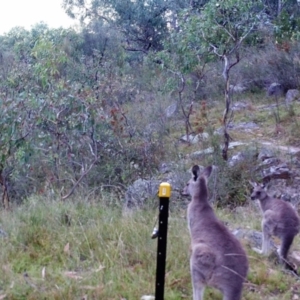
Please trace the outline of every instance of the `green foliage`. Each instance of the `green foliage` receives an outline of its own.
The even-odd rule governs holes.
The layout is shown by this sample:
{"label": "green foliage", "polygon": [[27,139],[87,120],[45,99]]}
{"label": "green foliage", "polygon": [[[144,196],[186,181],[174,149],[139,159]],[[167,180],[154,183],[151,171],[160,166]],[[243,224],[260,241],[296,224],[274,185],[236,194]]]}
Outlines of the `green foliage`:
{"label": "green foliage", "polygon": [[[253,150],[247,149],[243,162],[228,166],[222,159],[220,149],[221,137],[214,133],[221,124],[220,91],[224,86],[217,57],[234,54],[259,41],[259,48],[246,48],[251,51],[233,76],[236,81],[244,81],[261,92],[266,82],[280,81],[284,87],[297,87],[299,83],[299,45],[296,41],[297,14],[289,16],[284,9],[275,21],[276,1],[263,1],[267,5],[272,4],[272,18],[262,14],[261,2],[236,0],[220,1],[113,1],[93,0],[88,8],[85,1],[65,1],[67,11],[72,15],[77,9],[82,18],[90,21],[79,30],[49,29],[46,24],[38,24],[29,31],[17,27],[0,39],[0,162],[3,166],[2,175],[6,175],[10,197],[19,204],[23,199],[23,205],[14,208],[13,214],[0,213],[0,224],[9,235],[1,240],[0,298],[5,293],[7,299],[70,299],[78,298],[113,299],[139,299],[141,295],[153,293],[155,268],[156,245],[149,237],[157,215],[153,210],[133,212],[128,215],[120,210],[123,204],[123,192],[135,179],[156,176],[160,164],[166,160],[187,163],[193,146],[182,145],[179,138],[188,119],[194,132],[209,132],[211,139],[195,146],[196,150],[212,146],[214,153],[208,160],[219,167],[216,181],[210,181],[218,213],[225,213],[218,208],[230,208],[229,224],[238,214],[230,209],[239,206],[247,209],[248,180],[256,177]],[[166,285],[166,299],[190,298],[191,288],[188,261],[189,240],[186,226],[182,217],[185,213],[175,203],[170,222]],[[245,287],[245,299],[291,299],[290,285],[297,285],[292,278],[282,277],[274,265],[250,252],[253,261],[248,279],[251,285]],[[291,112],[281,112],[280,122],[293,122],[288,128],[293,144],[299,144],[298,108],[296,104]],[[244,113],[243,118],[256,121],[267,131],[273,123],[267,111],[254,111]],[[276,22],[279,45],[270,49],[266,45],[264,37],[271,43],[273,36],[265,21]],[[238,227],[260,219],[253,212],[249,215],[240,217]],[[74,202],[53,202],[67,194],[75,185]],[[207,288],[206,297],[220,299],[220,292]],[[181,115],[182,111],[187,112],[192,105],[191,118]],[[166,112],[171,105],[176,108],[170,116]],[[252,227],[256,229],[261,226],[257,223]],[[264,38],[260,35],[263,28]]]}
{"label": "green foliage", "polygon": [[224,1],[212,0],[207,3],[201,13],[202,14],[194,14],[187,18],[186,27],[190,33],[187,38],[191,37],[192,47],[200,49],[200,47],[206,51],[217,53],[220,55],[226,54],[227,56],[241,46],[241,44],[246,37],[255,30],[261,20],[260,19],[260,15],[263,9],[259,1],[232,0]]}
{"label": "green foliage", "polygon": [[[21,96],[13,100],[8,98],[0,100],[1,111],[0,112],[0,128],[1,132],[0,141],[0,156],[1,176],[6,180],[16,177],[18,173],[18,166],[23,166],[23,172],[28,171],[28,162],[30,158],[30,154],[32,153],[32,146],[29,142],[32,132],[32,121],[30,118],[30,110],[31,108]],[[23,194],[20,198],[21,199],[27,195]]]}
{"label": "green foliage", "polygon": [[171,4],[165,1],[160,0],[144,1],[137,1],[93,0],[89,4],[82,1],[64,1],[64,7],[67,13],[72,17],[77,17],[82,21],[89,19],[93,21],[105,21],[115,25],[126,37],[126,44],[123,45],[130,51],[136,51],[147,52],[150,50],[160,50],[162,41],[167,33],[167,24],[166,13]]}
{"label": "green foliage", "polygon": [[264,47],[259,47],[249,48],[248,51],[247,60],[243,60],[236,68],[236,72],[233,80],[239,80],[242,82],[247,82],[247,86],[252,93],[259,93],[269,84],[273,82],[279,82],[285,91],[292,89],[298,88],[300,83],[299,72],[299,60],[297,54],[299,50],[299,43],[290,41],[286,41],[284,42],[275,44],[271,43],[265,43]]}
{"label": "green foliage", "polygon": [[[152,173],[157,166],[163,153],[158,141],[162,135],[145,135],[142,130],[136,130],[141,126],[135,121],[136,115],[129,116],[127,109],[122,105],[138,95],[141,84],[136,85],[135,78],[130,75],[131,67],[118,39],[116,32],[98,24],[89,27],[80,34],[76,34],[71,30],[50,30],[42,25],[34,27],[30,32],[20,32],[29,39],[29,44],[22,44],[26,49],[22,58],[15,49],[16,42],[13,31],[3,38],[3,51],[12,51],[11,54],[4,54],[0,71],[0,98],[2,109],[1,159],[6,171],[13,169],[10,176],[10,192],[17,200],[33,192],[40,193],[65,194],[89,167],[93,167],[87,177],[80,182],[82,188],[87,188],[98,193],[102,191],[102,185],[114,188],[118,185],[123,186],[139,176]],[[140,170],[132,169],[132,164],[139,166]],[[144,72],[144,76],[150,77]]]}
{"label": "green foliage", "polygon": [[[79,179],[78,190],[85,190],[87,194],[102,193],[104,189],[124,188],[137,178],[155,174],[162,160],[167,159],[171,152],[177,158],[178,143],[177,138],[191,120],[191,131],[201,132],[211,125],[196,104],[217,101],[224,86],[216,54],[233,54],[245,40],[244,46],[248,46],[253,38],[251,30],[264,25],[260,13],[262,9],[257,1],[149,1],[94,1],[88,7],[86,1],[67,1],[65,6],[69,13],[77,11],[88,22],[79,29],[51,29],[41,22],[28,31],[22,28],[16,28],[0,38],[0,104],[2,109],[0,127],[2,131],[0,147],[1,161],[4,165],[5,174],[9,174],[9,189],[16,200],[31,193],[50,194],[54,197],[65,195]],[[280,64],[275,56],[266,59],[268,66],[278,66],[269,73],[279,73],[283,79],[283,66],[294,66],[294,71],[288,70],[286,80],[298,83],[296,49],[293,58],[289,63],[284,58]],[[264,88],[263,72],[254,72],[259,79],[253,78],[254,58],[243,71],[248,82],[259,82],[259,88]],[[166,116],[165,110],[171,105],[176,108],[172,116]],[[190,120],[188,115],[192,102],[194,104]],[[214,149],[218,148],[219,140],[214,143]],[[130,48],[144,51],[126,51]],[[265,65],[263,61],[259,61],[260,67]],[[256,30],[256,38],[261,31]]]}
{"label": "green foliage", "polygon": [[60,78],[61,72],[67,61],[68,57],[64,50],[56,45],[50,40],[47,40],[47,38],[41,38],[36,41],[35,45],[32,50],[32,55],[36,61],[34,65],[34,74],[41,83],[43,89],[49,86],[51,78]]}
{"label": "green foliage", "polygon": [[224,208],[226,207],[231,208],[247,205],[247,198],[246,194],[249,189],[249,182],[252,178],[258,176],[255,172],[255,163],[257,156],[257,150],[253,148],[249,148],[242,153],[243,159],[237,162],[233,161],[232,165],[223,164],[222,166],[219,161],[220,169],[218,176],[216,194],[216,206]]}
{"label": "green foliage", "polygon": [[294,40],[299,40],[300,23],[299,14],[297,14],[297,12],[291,14],[290,12],[286,11],[282,11],[275,21],[275,37],[278,43],[287,42],[285,41]]}

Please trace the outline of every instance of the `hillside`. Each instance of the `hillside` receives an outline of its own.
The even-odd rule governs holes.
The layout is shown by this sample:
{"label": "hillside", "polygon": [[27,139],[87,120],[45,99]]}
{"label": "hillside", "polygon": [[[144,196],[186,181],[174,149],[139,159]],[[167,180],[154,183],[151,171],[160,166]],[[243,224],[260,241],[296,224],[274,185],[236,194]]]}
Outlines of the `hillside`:
{"label": "hillside", "polygon": [[[249,257],[250,269],[244,289],[243,299],[285,299],[300,300],[299,278],[286,271],[278,264],[276,254],[265,259],[251,249],[261,245],[261,214],[255,202],[249,200],[252,182],[266,183],[271,195],[289,202],[300,212],[300,58],[300,7],[298,1],[234,0],[183,1],[179,0],[102,1],[64,0],[62,6],[68,15],[82,22],[77,28],[51,29],[44,23],[37,24],[29,30],[17,27],[0,37],[0,190],[2,201],[0,213],[0,299],[80,299],[131,300],[154,294],[156,241],[151,239],[152,231],[157,222],[158,208],[157,190],[160,183],[166,181],[173,185],[170,209],[166,283],[166,300],[191,299],[191,283],[189,271],[189,237],[186,221],[187,198],[183,198],[180,192],[190,175],[188,171],[194,164],[215,166],[208,183],[210,200],[220,219],[241,239]],[[290,259],[300,272],[300,239],[296,237]],[[221,299],[220,293],[208,288],[205,299]]]}
{"label": "hillside", "polygon": [[[102,193],[101,202],[99,197],[84,199],[79,196],[63,202],[42,196],[32,196],[20,206],[13,206],[11,211],[2,211],[0,215],[1,233],[1,261],[2,271],[0,277],[1,286],[0,299],[139,299],[143,295],[154,294],[156,258],[156,240],[151,240],[151,232],[157,221],[157,199],[147,204],[145,208],[140,210],[124,210],[123,204],[110,193]],[[264,258],[252,250],[254,240],[242,232],[260,232],[261,215],[258,206],[249,200],[250,187],[246,185],[242,191],[243,206],[229,206],[231,199],[228,194],[228,207],[223,203],[222,207],[214,206],[219,217],[234,231],[238,230],[249,257],[250,270],[244,289],[243,299],[298,299],[300,290],[299,280],[276,263],[276,257]],[[246,122],[255,122],[259,126],[253,130],[231,130],[232,139],[245,143],[230,152],[231,156],[243,149],[250,150],[249,145],[258,147],[264,142],[269,142],[276,155],[294,169],[293,157],[285,151],[279,151],[281,146],[285,146],[287,150],[296,145],[292,138],[297,122],[297,112],[300,108],[300,104],[296,102],[292,105],[295,113],[292,117],[284,105],[279,106],[280,126],[285,129],[284,133],[276,131],[276,124],[272,115],[272,109],[263,109],[248,95],[239,95],[248,105],[246,109],[234,113],[233,123]],[[171,207],[169,224],[165,295],[165,299],[191,299],[191,289],[188,258],[189,252],[189,237],[185,220],[186,200],[182,199],[181,203],[171,197]],[[196,160],[188,158],[189,154],[204,146],[200,143],[193,145],[180,144],[179,148],[184,154],[184,163],[187,167]],[[208,119],[212,124],[217,121],[221,106],[208,109]],[[220,293],[208,288],[205,299],[221,299]],[[300,241],[298,236],[293,245],[293,255],[297,258]],[[199,161],[204,165],[211,160],[211,156],[207,155]],[[243,170],[254,166],[247,164],[247,160],[243,162]],[[276,183],[287,180],[272,180],[272,186],[276,190]],[[289,182],[289,186],[293,186],[293,177]],[[240,164],[233,168],[240,168]]]}

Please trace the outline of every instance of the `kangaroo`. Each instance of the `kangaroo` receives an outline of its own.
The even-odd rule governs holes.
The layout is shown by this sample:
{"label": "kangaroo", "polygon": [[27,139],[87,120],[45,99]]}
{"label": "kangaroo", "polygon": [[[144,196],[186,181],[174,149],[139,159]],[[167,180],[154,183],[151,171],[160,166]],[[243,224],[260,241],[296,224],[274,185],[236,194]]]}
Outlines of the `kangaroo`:
{"label": "kangaroo", "polygon": [[260,184],[250,182],[254,189],[251,195],[252,200],[258,199],[263,214],[262,225],[263,238],[262,241],[262,249],[253,249],[258,252],[265,255],[269,254],[271,247],[271,237],[276,236],[282,241],[278,252],[280,258],[284,263],[287,268],[296,272],[287,261],[288,252],[293,242],[294,238],[298,233],[300,229],[300,222],[298,214],[290,204],[283,200],[270,197],[267,193],[263,185],[258,185]]}
{"label": "kangaroo", "polygon": [[182,195],[186,196],[190,195],[192,199],[188,206],[187,213],[187,217],[191,240],[191,245],[190,268],[192,280],[193,292],[193,300],[202,300],[204,296],[205,287],[209,286],[220,290],[223,295],[223,300],[240,300],[242,293],[243,283],[247,275],[248,269],[248,260],[245,252],[239,241],[229,230],[216,216],[213,209],[208,201],[208,194],[207,181],[212,171],[212,166],[207,166],[201,174],[199,165],[192,166],[192,177],[182,191]]}

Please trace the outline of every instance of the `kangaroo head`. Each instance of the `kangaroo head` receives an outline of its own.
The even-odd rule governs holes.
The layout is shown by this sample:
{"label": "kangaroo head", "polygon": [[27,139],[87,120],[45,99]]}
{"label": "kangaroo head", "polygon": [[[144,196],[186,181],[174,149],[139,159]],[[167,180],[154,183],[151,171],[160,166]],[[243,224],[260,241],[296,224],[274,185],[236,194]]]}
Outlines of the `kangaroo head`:
{"label": "kangaroo head", "polygon": [[192,196],[192,197],[196,194],[200,192],[201,188],[201,179],[205,181],[204,182],[205,186],[206,186],[207,181],[212,171],[212,166],[210,166],[206,167],[201,173],[200,167],[198,165],[194,165],[191,170],[192,176],[191,178],[183,189],[181,194],[184,196]]}
{"label": "kangaroo head", "polygon": [[256,200],[254,199],[261,200],[265,199],[268,195],[267,193],[264,185],[262,185],[255,183],[250,182],[250,183],[253,187],[253,190],[251,194],[251,200]]}

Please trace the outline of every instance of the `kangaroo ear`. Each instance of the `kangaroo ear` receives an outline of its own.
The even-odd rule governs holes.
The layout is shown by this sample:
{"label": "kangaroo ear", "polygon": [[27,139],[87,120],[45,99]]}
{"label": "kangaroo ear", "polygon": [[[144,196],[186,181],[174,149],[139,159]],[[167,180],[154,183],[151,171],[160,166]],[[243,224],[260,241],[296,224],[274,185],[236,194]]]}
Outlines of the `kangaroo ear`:
{"label": "kangaroo ear", "polygon": [[200,167],[198,165],[194,165],[192,168],[192,171],[193,179],[196,181],[200,173]]}
{"label": "kangaroo ear", "polygon": [[209,178],[209,177],[211,174],[213,167],[211,166],[206,167],[203,171],[203,175],[207,178]]}

